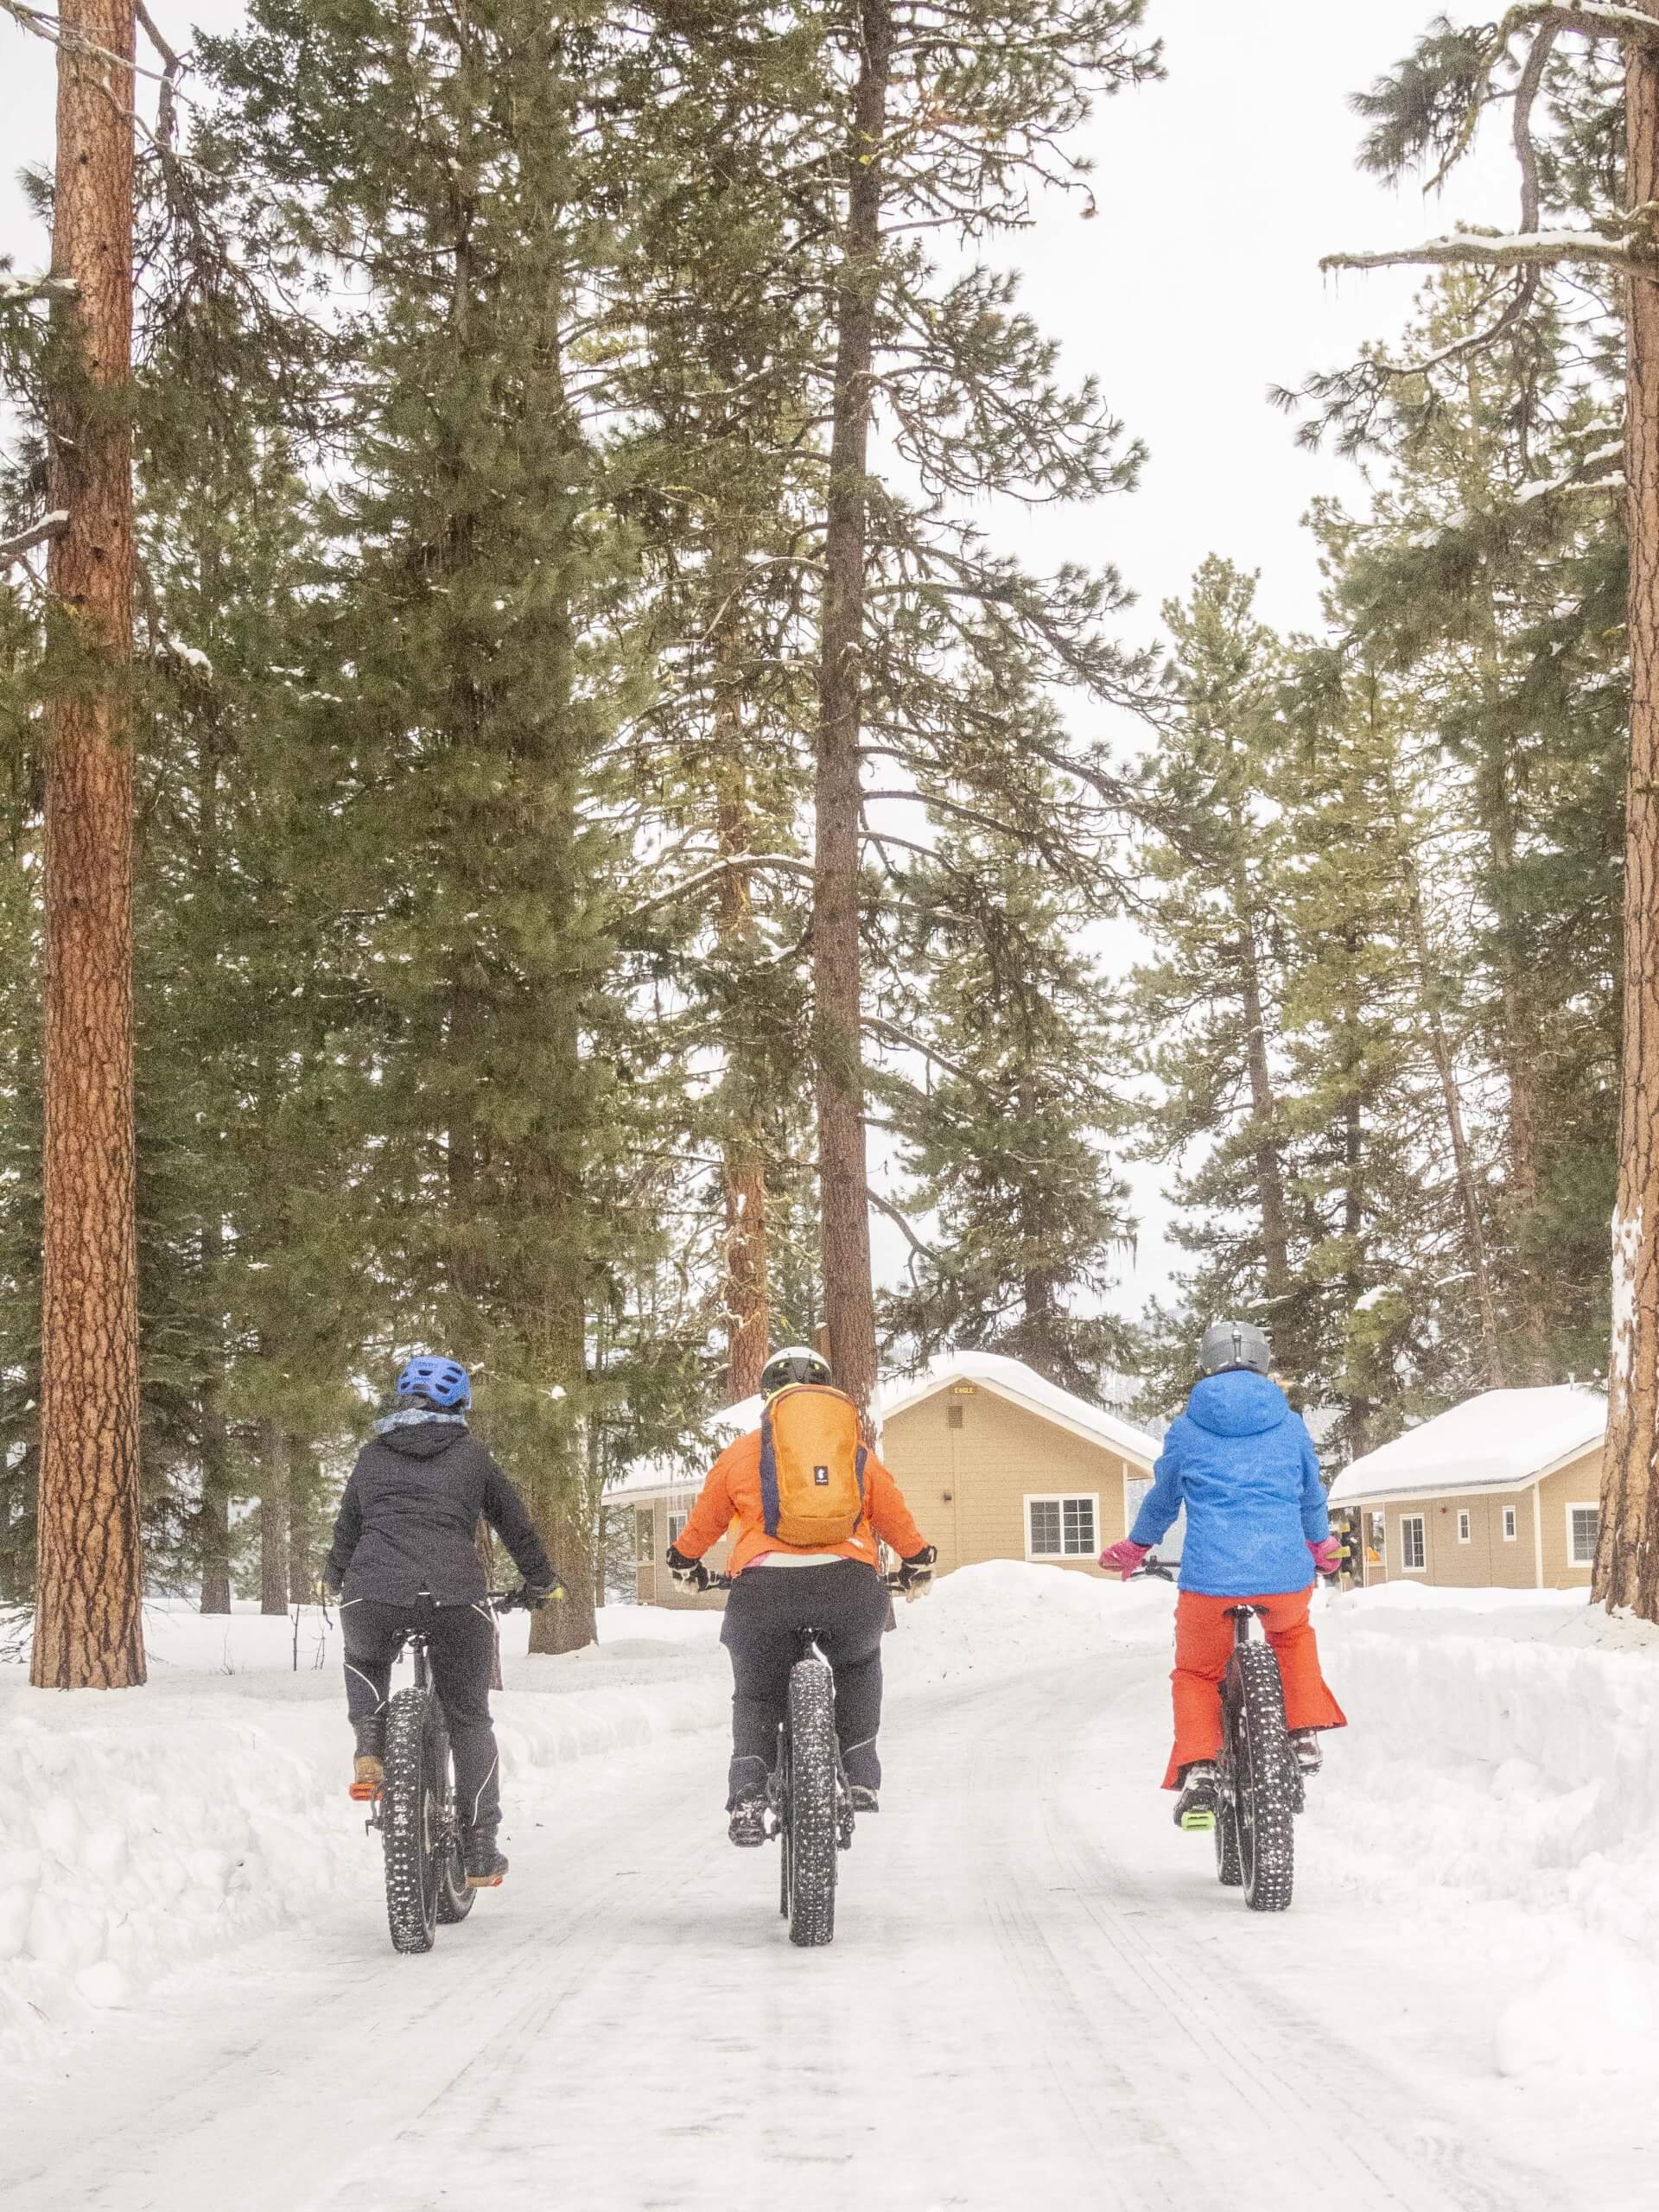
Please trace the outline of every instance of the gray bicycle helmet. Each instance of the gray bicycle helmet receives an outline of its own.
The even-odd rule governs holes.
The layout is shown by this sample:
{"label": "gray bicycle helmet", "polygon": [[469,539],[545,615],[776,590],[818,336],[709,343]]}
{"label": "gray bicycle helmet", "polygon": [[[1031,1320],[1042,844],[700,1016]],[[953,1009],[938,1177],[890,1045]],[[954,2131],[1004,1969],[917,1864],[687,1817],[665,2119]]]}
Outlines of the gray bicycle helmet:
{"label": "gray bicycle helmet", "polygon": [[1199,1366],[1205,1376],[1243,1369],[1266,1375],[1271,1370],[1271,1345],[1264,1332],[1251,1323],[1229,1319],[1211,1324],[1204,1332],[1199,1351]]}
{"label": "gray bicycle helmet", "polygon": [[810,1347],[793,1344],[773,1352],[766,1363],[760,1379],[760,1393],[766,1399],[789,1387],[808,1383],[825,1385],[833,1384],[833,1375],[829,1361]]}

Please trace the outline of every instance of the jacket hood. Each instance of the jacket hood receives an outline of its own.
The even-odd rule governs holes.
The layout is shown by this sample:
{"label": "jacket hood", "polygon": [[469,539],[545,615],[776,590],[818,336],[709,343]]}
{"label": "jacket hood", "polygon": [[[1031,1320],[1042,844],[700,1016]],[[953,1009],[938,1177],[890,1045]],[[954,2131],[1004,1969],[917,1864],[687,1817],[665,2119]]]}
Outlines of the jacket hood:
{"label": "jacket hood", "polygon": [[1262,1434],[1288,1419],[1291,1408],[1281,1387],[1268,1377],[1249,1370],[1234,1370],[1204,1378],[1192,1389],[1186,1407],[1187,1415],[1199,1427],[1217,1436],[1237,1437]]}
{"label": "jacket hood", "polygon": [[403,1456],[423,1461],[438,1456],[468,1432],[464,1420],[420,1414],[375,1422],[374,1432],[378,1441]]}

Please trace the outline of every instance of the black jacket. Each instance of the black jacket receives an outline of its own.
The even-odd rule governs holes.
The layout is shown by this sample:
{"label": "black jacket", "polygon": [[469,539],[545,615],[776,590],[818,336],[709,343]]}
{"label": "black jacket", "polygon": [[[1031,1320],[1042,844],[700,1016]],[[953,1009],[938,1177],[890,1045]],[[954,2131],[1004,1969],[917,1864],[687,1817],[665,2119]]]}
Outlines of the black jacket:
{"label": "black jacket", "polygon": [[391,1430],[365,1446],[347,1482],[335,1524],[326,1575],[347,1597],[396,1605],[410,1603],[425,1591],[442,1603],[469,1603],[484,1596],[488,1584],[474,1545],[480,1515],[498,1532],[527,1582],[551,1586],[556,1575],[522,1500],[486,1450],[458,1420],[430,1419]]}

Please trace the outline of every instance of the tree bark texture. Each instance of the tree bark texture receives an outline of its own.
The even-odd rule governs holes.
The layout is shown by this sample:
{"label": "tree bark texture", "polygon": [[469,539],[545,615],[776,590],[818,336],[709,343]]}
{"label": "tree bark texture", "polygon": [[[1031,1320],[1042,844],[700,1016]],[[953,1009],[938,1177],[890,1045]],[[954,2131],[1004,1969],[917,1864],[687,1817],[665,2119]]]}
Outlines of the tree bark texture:
{"label": "tree bark texture", "polygon": [[[722,1272],[730,1396],[736,1403],[757,1392],[770,1347],[769,1252],[764,1136],[755,1086],[753,1046],[735,1011],[742,995],[734,988],[729,995],[724,1088],[727,1107],[722,1140],[725,1226]],[[715,715],[717,842],[721,860],[739,858],[752,849],[751,822],[742,757],[741,680],[738,627],[741,620],[741,577],[734,563],[721,569],[733,578],[717,629]],[[738,960],[753,937],[753,889],[749,871],[733,868],[719,880],[717,925],[722,950]]]}
{"label": "tree bark texture", "polygon": [[[1609,1420],[1604,1460],[1600,1529],[1592,1596],[1659,1620],[1659,1498],[1654,1471],[1659,1443],[1659,282],[1638,271],[1627,283],[1628,371],[1625,431],[1630,563],[1630,750],[1626,801],[1624,1025],[1618,1193],[1612,1237],[1612,1299]],[[1626,71],[1627,192],[1630,207],[1641,207],[1659,198],[1659,51],[1630,45]],[[1659,0],[1636,0],[1643,13],[1659,18]]]}
{"label": "tree bark texture", "polygon": [[888,0],[863,0],[861,67],[854,97],[846,235],[839,281],[817,727],[813,952],[822,1253],[830,1356],[838,1382],[868,1414],[877,1387],[876,1343],[871,1268],[862,1049],[859,883],[860,817],[859,773],[868,496],[867,478],[882,197],[881,145],[885,137],[893,35]]}
{"label": "tree bark texture", "polygon": [[56,312],[59,346],[48,414],[48,505],[69,516],[49,555],[48,581],[65,664],[49,706],[45,785],[45,932],[42,1380],[37,1607],[30,1679],[41,1687],[129,1687],[146,1678],[143,1648],[132,995],[133,776],[127,693],[131,652],[134,560],[130,385],[133,238],[133,0],[64,0],[60,22],[53,270],[75,289]]}
{"label": "tree bark texture", "polygon": [[310,1599],[316,1574],[315,1528],[315,1512],[321,1489],[321,1469],[315,1455],[302,1438],[290,1435],[288,1440],[288,1582],[290,1604],[302,1604]]}

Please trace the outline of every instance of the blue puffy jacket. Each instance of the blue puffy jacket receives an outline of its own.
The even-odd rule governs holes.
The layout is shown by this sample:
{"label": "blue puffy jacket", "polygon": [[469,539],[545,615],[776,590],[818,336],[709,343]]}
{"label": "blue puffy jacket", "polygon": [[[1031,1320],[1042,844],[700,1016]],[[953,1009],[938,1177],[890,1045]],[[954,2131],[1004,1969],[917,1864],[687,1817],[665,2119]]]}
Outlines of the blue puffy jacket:
{"label": "blue puffy jacket", "polygon": [[1309,1587],[1315,1573],[1307,1546],[1329,1535],[1330,1524],[1317,1457],[1304,1423],[1274,1382],[1251,1370],[1236,1370],[1203,1378],[1192,1391],[1185,1411],[1173,1422],[1130,1536],[1136,1544],[1156,1545],[1185,1505],[1187,1522],[1179,1580],[1181,1588],[1215,1596],[1269,1595]]}

